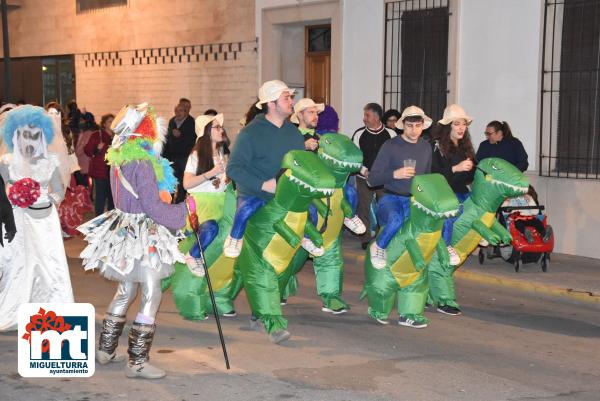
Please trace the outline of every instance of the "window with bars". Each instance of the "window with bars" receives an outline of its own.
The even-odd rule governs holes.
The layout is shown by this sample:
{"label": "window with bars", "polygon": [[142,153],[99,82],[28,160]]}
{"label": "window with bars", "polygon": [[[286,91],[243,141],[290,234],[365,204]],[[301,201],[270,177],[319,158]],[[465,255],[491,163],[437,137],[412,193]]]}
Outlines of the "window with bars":
{"label": "window with bars", "polygon": [[112,7],[127,6],[128,4],[128,0],[76,0],[76,7],[77,13],[86,13]]}
{"label": "window with bars", "polygon": [[410,105],[418,105],[435,120],[442,117],[443,110],[446,106],[448,90],[448,60],[449,10],[449,0],[400,0],[386,3],[385,18],[384,88],[383,101],[385,109],[394,108],[400,111]]}
{"label": "window with bars", "polygon": [[540,130],[540,175],[554,177],[600,179],[600,0],[546,0],[543,43],[543,59]]}

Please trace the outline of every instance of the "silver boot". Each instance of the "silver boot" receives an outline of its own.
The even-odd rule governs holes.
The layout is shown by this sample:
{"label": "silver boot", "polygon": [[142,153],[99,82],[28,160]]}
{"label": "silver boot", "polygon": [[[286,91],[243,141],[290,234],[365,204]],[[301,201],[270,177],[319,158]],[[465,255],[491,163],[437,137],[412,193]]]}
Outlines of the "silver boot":
{"label": "silver boot", "polygon": [[129,357],[129,361],[125,369],[127,377],[132,378],[157,379],[165,376],[166,372],[154,366],[149,363],[149,354],[154,336],[156,326],[153,324],[145,324],[134,322],[129,332],[129,346],[128,351]]}
{"label": "silver boot", "polygon": [[115,315],[107,312],[102,323],[102,330],[100,334],[98,350],[96,352],[96,360],[101,366],[113,362],[121,362],[125,360],[125,355],[117,355],[116,351],[118,344],[119,337],[121,336],[126,320],[125,316]]}

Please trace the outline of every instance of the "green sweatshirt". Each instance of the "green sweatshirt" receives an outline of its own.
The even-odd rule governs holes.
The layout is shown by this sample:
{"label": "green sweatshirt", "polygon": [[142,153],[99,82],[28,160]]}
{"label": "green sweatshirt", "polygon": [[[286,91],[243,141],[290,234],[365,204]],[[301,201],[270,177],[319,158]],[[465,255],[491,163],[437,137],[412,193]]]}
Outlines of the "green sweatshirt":
{"label": "green sweatshirt", "polygon": [[227,176],[235,181],[239,194],[257,196],[265,200],[270,200],[275,195],[262,191],[262,184],[270,179],[275,178],[280,169],[283,157],[289,150],[304,150],[304,138],[295,126],[286,120],[280,129],[265,118],[265,114],[259,114],[252,122],[242,129],[237,138],[227,166]]}

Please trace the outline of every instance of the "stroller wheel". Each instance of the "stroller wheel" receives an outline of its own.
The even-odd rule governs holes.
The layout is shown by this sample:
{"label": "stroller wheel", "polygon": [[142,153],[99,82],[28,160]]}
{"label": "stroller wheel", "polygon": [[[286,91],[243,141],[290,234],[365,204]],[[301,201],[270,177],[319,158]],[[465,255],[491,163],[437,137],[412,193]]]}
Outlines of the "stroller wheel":
{"label": "stroller wheel", "polygon": [[485,253],[484,248],[479,248],[478,259],[479,263],[482,265],[484,263],[485,259]]}
{"label": "stroller wheel", "polygon": [[541,259],[541,267],[543,272],[547,272],[547,270],[549,262],[549,258],[547,254],[545,252]]}

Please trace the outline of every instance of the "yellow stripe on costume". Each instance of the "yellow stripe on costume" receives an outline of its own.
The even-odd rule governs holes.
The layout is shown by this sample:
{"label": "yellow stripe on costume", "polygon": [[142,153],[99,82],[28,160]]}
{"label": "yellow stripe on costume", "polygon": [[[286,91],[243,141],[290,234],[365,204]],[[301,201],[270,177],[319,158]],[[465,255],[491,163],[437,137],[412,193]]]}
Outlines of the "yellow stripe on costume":
{"label": "yellow stripe on costume", "polygon": [[[418,278],[421,273],[416,271],[414,264],[407,250],[406,249],[403,253],[390,268],[391,272],[399,286],[403,288],[413,283]],[[417,240],[425,261],[427,264],[435,252],[437,244],[441,237],[441,230],[430,233],[423,233],[418,235]]]}
{"label": "yellow stripe on costume", "polygon": [[[470,229],[464,237],[456,244],[453,247],[460,257],[461,263],[465,261],[468,256],[478,245],[482,238],[474,229]],[[496,220],[495,213],[487,212],[479,219],[486,227],[490,228]]]}
{"label": "yellow stripe on costume", "polygon": [[[322,234],[323,238],[323,245],[324,249],[328,249],[337,239],[340,234],[340,231],[342,227],[344,218],[343,212],[341,208],[341,204],[343,197],[343,189],[337,188],[330,198],[330,211],[328,216],[327,227],[324,233]],[[320,230],[324,222],[323,216],[319,215],[318,218],[317,228]],[[327,205],[327,199],[325,198],[320,199]]]}
{"label": "yellow stripe on costume", "polygon": [[234,266],[236,259],[234,258],[228,258],[221,254],[217,259],[212,265],[209,270],[209,274],[211,281],[212,286],[214,291],[217,291],[225,287],[230,284],[233,278],[233,274]]}
{"label": "yellow stripe on costume", "polygon": [[[278,275],[285,271],[289,265],[293,256],[301,244],[299,244],[295,247],[290,246],[277,232],[263,252],[263,257],[274,269]],[[302,239],[304,235],[304,231],[307,218],[307,212],[288,212],[283,221]]]}

